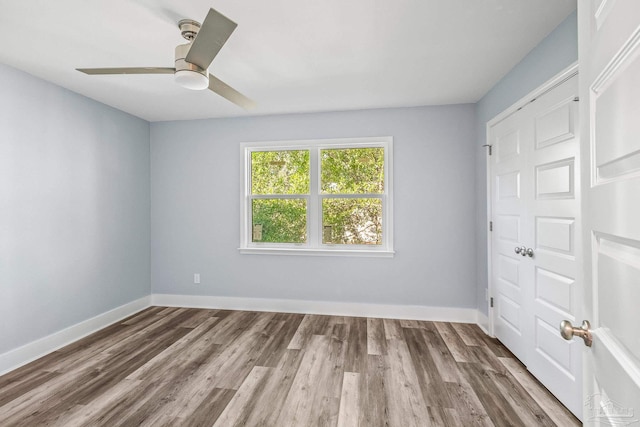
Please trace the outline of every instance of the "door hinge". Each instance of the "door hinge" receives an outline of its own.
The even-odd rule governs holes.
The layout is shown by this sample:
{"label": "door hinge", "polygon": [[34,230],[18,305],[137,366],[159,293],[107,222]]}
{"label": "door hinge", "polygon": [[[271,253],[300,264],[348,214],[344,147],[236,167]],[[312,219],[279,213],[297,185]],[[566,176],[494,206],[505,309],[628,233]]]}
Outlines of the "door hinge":
{"label": "door hinge", "polygon": [[579,97],[576,96],[573,100],[575,102],[579,102],[580,98],[579,100]]}
{"label": "door hinge", "polygon": [[488,153],[490,157],[492,154],[492,145],[488,144],[484,144],[483,147],[488,147]]}
{"label": "door hinge", "polygon": [[493,308],[494,306],[494,299],[492,296],[490,299],[490,307]]}
{"label": "door hinge", "polygon": [[491,220],[489,223],[489,231],[493,231],[493,223]]}

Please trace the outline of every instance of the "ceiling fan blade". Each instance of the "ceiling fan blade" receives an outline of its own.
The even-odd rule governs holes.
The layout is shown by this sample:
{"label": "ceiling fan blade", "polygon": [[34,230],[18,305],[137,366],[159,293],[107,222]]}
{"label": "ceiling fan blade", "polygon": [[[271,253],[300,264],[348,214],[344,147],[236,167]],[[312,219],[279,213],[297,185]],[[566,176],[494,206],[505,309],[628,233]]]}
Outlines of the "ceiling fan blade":
{"label": "ceiling fan blade", "polygon": [[126,74],[175,74],[175,68],[163,67],[127,67],[125,68],[77,68],[76,70],[84,73],[90,75],[103,75]]}
{"label": "ceiling fan blade", "polygon": [[224,44],[235,29],[237,24],[212,8],[211,8],[208,13],[199,30],[185,59],[186,61],[196,65],[206,70],[209,66]]}
{"label": "ceiling fan blade", "polygon": [[245,96],[229,86],[214,76],[209,73],[209,89],[219,95],[241,107],[247,110],[253,109],[256,105],[255,102]]}

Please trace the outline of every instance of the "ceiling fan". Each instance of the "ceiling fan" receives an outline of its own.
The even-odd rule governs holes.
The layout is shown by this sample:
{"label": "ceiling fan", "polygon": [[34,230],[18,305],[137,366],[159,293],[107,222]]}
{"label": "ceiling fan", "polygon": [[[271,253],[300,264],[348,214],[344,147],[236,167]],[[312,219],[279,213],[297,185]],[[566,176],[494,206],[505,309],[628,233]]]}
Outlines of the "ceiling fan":
{"label": "ceiling fan", "polygon": [[255,108],[255,103],[251,100],[214,76],[208,73],[208,68],[215,57],[238,25],[211,7],[202,24],[190,19],[180,20],[178,24],[182,35],[188,42],[175,47],[175,67],[137,67],[115,68],[77,68],[76,70],[89,75],[136,74],[174,74],[176,83],[186,88],[194,90],[208,89],[245,109]]}

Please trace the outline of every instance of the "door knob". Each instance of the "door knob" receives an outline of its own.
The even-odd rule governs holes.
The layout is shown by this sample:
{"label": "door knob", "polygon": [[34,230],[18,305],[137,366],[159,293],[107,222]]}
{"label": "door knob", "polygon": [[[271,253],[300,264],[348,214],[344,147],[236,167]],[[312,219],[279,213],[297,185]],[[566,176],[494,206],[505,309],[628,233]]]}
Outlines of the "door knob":
{"label": "door knob", "polygon": [[528,248],[524,251],[523,252],[523,256],[526,255],[533,258],[534,252],[532,248]]}
{"label": "door knob", "polygon": [[590,324],[587,320],[583,320],[582,324],[580,328],[573,327],[570,321],[564,319],[560,324],[560,332],[562,337],[566,340],[571,340],[575,336],[583,338],[585,346],[592,347],[592,336],[590,330]]}
{"label": "door knob", "polygon": [[521,246],[523,247],[516,247],[514,250],[516,254],[521,254],[519,255],[525,256],[525,253],[527,249],[525,246]]}

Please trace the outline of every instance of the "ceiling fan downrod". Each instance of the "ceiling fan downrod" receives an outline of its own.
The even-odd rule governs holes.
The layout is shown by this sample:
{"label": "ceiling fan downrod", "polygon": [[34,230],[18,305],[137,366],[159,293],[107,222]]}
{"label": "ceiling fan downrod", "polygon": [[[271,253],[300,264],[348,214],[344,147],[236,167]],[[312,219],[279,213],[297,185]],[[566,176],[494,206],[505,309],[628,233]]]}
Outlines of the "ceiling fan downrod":
{"label": "ceiling fan downrod", "polygon": [[181,34],[184,38],[190,42],[194,40],[199,31],[201,27],[200,23],[196,21],[188,19],[184,19],[179,21],[178,25],[180,29]]}

